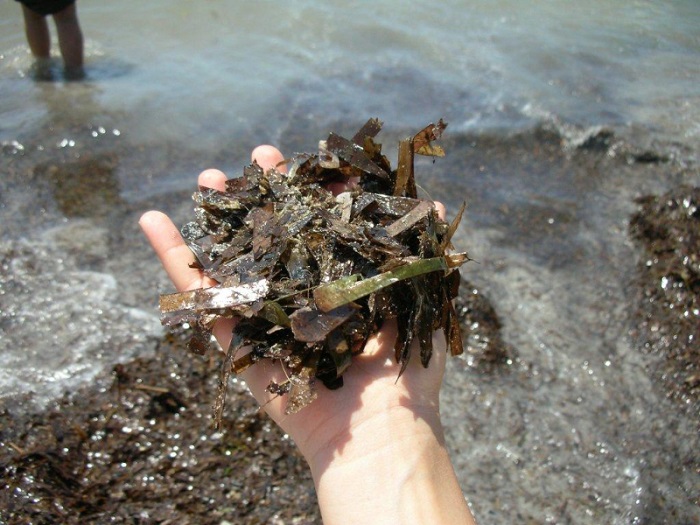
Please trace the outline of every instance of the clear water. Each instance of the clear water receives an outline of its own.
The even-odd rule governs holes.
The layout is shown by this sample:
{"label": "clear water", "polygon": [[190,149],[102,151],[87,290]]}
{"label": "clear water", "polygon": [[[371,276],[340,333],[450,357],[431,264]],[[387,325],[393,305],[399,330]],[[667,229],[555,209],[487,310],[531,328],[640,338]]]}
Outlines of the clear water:
{"label": "clear water", "polygon": [[[461,360],[452,360],[444,391],[444,418],[462,485],[483,523],[698,523],[697,424],[668,399],[648,370],[655,357],[641,354],[629,340],[630,277],[639,253],[626,234],[636,195],[662,192],[679,182],[700,183],[696,166],[700,132],[700,5],[697,1],[457,2],[428,3],[305,1],[241,3],[221,0],[79,1],[79,12],[86,39],[88,81],[64,84],[56,57],[56,82],[33,82],[17,2],[0,0],[0,348],[0,395],[7,404],[30,392],[37,407],[120,360],[148,352],[161,335],[156,309],[157,294],[170,288],[135,226],[140,212],[159,207],[183,220],[190,215],[188,197],[198,170],[214,166],[238,173],[255,145],[269,141],[289,151],[309,149],[329,132],[351,133],[370,116],[385,120],[384,142],[390,155],[395,139],[443,116],[454,144],[446,159],[421,165],[422,187],[454,209],[465,199],[469,205],[457,242],[478,260],[465,274],[491,300],[504,325],[504,338],[517,350],[511,367],[503,374],[485,375]],[[612,130],[623,145],[593,162],[575,147],[602,128]],[[660,151],[672,157],[672,164],[628,167],[612,154],[625,149]],[[562,144],[553,150],[539,139],[542,128],[553,130]]]}

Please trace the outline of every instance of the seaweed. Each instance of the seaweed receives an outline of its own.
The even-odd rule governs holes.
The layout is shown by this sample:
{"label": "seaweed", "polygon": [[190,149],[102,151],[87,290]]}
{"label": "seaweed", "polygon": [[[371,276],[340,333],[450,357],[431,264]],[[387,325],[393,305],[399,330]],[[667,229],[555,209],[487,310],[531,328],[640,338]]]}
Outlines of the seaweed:
{"label": "seaweed", "polygon": [[[435,144],[447,125],[441,120],[399,143],[398,167],[394,171],[375,139],[383,124],[372,118],[350,139],[331,133],[315,153],[298,154],[286,162],[289,166],[287,174],[277,167],[265,171],[255,162],[245,167],[242,176],[228,180],[224,191],[201,187],[194,195],[196,219],[182,227],[182,235],[196,258],[195,266],[217,283],[214,287],[162,295],[160,302],[163,324],[173,327],[187,324],[193,329],[188,349],[200,355],[211,347],[212,326],[220,318],[237,319],[221,373],[219,393],[215,404],[216,420],[220,424],[228,378],[264,359],[282,362],[289,378],[282,384],[271,382],[267,390],[276,395],[288,395],[286,413],[295,413],[317,398],[317,381],[332,389],[342,387],[344,374],[369,337],[388,319],[397,319],[400,331],[394,349],[400,377],[411,358],[412,341],[417,340],[422,365],[428,368],[432,354],[432,331],[443,329],[452,356],[463,352],[458,318],[453,303],[460,282],[459,267],[470,259],[466,253],[450,253],[451,240],[463,213],[464,205],[450,225],[440,218],[432,201],[418,198],[414,172],[414,155],[444,156],[444,150]],[[325,187],[331,182],[345,182],[347,190],[336,196]]]}

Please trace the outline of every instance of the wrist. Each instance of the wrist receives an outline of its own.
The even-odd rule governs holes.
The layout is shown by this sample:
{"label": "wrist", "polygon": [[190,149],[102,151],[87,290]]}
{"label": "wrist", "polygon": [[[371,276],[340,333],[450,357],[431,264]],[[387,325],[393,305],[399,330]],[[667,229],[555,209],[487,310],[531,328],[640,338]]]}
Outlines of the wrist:
{"label": "wrist", "polygon": [[401,406],[391,406],[376,411],[369,417],[351,420],[349,426],[337,435],[330,434],[321,440],[315,435],[312,441],[321,441],[323,445],[304,454],[314,475],[323,473],[328,469],[346,468],[361,462],[371,456],[397,453],[404,446],[425,442],[431,442],[440,446],[444,443],[444,436],[437,407],[420,408]]}
{"label": "wrist", "polygon": [[404,407],[396,407],[357,424],[351,429],[352,439],[333,445],[314,454],[309,460],[325,524],[360,523],[442,523],[469,523],[471,519],[444,444],[444,437],[437,410],[428,410],[423,413]]}

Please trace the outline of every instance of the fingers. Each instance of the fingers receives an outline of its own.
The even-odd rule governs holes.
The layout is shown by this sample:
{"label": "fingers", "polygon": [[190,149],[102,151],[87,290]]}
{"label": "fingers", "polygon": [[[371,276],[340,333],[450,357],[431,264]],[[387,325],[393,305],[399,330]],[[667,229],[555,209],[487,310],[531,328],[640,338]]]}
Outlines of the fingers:
{"label": "fingers", "polygon": [[195,261],[194,256],[185,243],[178,229],[166,215],[157,211],[150,211],[142,215],[139,224],[172,282],[179,291],[187,290],[211,285],[198,269],[189,267]]}
{"label": "fingers", "polygon": [[226,175],[222,172],[216,169],[208,169],[199,174],[198,181],[198,185],[203,187],[215,189],[221,191],[225,191],[225,183],[227,179]]}
{"label": "fingers", "polygon": [[446,209],[444,205],[440,202],[438,201],[434,201],[434,204],[439,218],[443,220],[445,220],[446,216]]}
{"label": "fingers", "polygon": [[[178,229],[165,214],[155,211],[149,211],[142,215],[139,224],[172,282],[179,291],[211,286],[216,283],[204,276],[198,269],[189,267],[195,260],[194,256],[185,243]],[[199,176],[197,183],[201,186],[216,189],[221,191],[225,189],[226,176],[223,172],[213,169],[203,171]]]}
{"label": "fingers", "polygon": [[285,159],[284,158],[281,152],[273,146],[267,145],[261,145],[254,149],[251,156],[252,160],[255,161],[265,170],[276,167],[280,172],[286,172],[286,165],[276,166]]}
{"label": "fingers", "polygon": [[352,189],[358,186],[359,182],[359,177],[353,177],[344,182],[332,182],[327,184],[325,187],[335,195],[337,195],[341,193]]}

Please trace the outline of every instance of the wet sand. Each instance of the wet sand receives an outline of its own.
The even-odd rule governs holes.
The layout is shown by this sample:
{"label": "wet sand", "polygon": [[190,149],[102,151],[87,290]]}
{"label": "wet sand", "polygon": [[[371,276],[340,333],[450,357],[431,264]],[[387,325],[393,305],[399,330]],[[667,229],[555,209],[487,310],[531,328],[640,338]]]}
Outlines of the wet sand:
{"label": "wet sand", "polygon": [[3,488],[0,504],[5,523],[187,523],[218,524],[226,520],[232,523],[311,523],[319,521],[315,492],[306,464],[295,448],[258,409],[255,402],[241,390],[229,394],[227,415],[221,432],[213,431],[211,415],[218,382],[218,362],[190,355],[183,344],[174,337],[160,344],[154,357],[116,366],[110,375],[107,390],[86,387],[57,402],[46,412],[29,417],[5,412],[2,417],[13,422],[3,429],[2,480]]}

